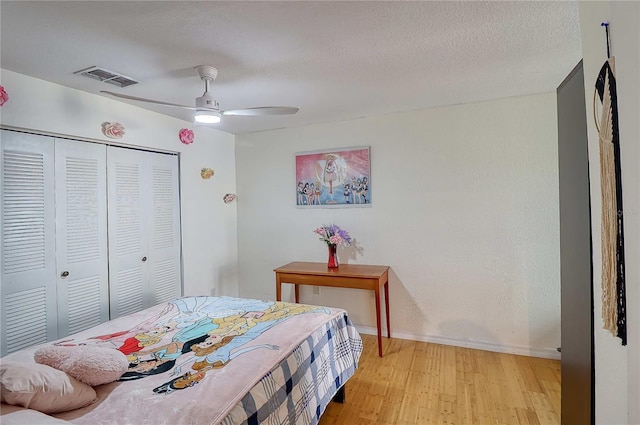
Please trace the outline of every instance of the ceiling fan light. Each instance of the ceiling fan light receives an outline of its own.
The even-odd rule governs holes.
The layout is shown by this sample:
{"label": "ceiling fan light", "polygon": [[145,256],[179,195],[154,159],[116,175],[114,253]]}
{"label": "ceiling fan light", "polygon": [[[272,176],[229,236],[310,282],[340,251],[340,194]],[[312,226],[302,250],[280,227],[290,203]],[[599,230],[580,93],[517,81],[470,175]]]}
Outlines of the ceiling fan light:
{"label": "ceiling fan light", "polygon": [[214,111],[195,111],[194,118],[195,122],[199,123],[208,124],[213,124],[221,122],[221,113]]}

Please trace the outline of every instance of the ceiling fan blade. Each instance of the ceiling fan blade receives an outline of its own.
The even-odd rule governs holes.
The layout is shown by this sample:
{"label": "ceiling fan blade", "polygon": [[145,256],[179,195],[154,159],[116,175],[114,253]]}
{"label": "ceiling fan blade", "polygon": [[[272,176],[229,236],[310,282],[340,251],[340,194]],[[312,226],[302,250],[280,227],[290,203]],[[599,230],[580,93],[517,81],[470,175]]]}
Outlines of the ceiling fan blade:
{"label": "ceiling fan blade", "polygon": [[240,109],[235,109],[231,110],[221,111],[222,115],[237,116],[249,116],[272,115],[283,115],[294,114],[298,112],[300,108],[296,107],[272,106],[265,107],[256,107]]}
{"label": "ceiling fan blade", "polygon": [[107,94],[116,97],[136,101],[189,110],[196,111],[207,111],[218,112],[222,115],[229,116],[252,116],[275,115],[283,115],[294,114],[299,111],[299,107],[270,106],[264,107],[256,107],[223,111],[219,111],[216,109],[204,107],[193,107],[148,99],[106,91],[101,91],[101,93]]}
{"label": "ceiling fan blade", "polygon": [[190,110],[194,110],[209,109],[207,108],[198,108],[182,105],[165,102],[159,101],[143,98],[132,96],[120,94],[108,91],[100,91],[103,93],[116,97],[130,100],[143,102],[155,104],[164,106],[180,108]]}

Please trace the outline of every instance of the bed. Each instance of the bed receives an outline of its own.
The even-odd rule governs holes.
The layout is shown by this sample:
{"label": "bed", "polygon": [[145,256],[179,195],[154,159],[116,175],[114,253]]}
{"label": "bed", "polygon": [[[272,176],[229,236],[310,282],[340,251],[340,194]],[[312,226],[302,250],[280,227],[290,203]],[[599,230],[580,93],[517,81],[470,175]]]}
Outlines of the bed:
{"label": "bed", "polygon": [[[53,342],[15,352],[3,358],[1,362],[34,362],[33,355],[37,349],[56,347],[94,347],[117,350],[126,355],[128,370],[117,381],[94,387],[98,400],[83,408],[49,415],[53,421],[60,420],[82,425],[131,424],[317,424],[327,405],[354,373],[362,350],[362,340],[344,310],[317,306],[226,297],[185,297],[101,324],[93,328]],[[3,404],[0,422],[23,415],[23,419],[35,423],[34,411]]]}

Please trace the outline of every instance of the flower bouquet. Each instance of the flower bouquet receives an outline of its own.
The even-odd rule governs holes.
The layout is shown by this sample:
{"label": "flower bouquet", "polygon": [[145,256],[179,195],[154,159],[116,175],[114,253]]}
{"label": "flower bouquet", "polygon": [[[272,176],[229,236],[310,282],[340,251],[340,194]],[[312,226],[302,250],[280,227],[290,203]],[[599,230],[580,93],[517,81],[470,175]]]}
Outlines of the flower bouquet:
{"label": "flower bouquet", "polygon": [[339,264],[337,254],[337,245],[351,245],[351,238],[348,232],[334,224],[332,225],[325,225],[314,230],[313,232],[319,235],[319,239],[327,244],[329,252],[328,268],[338,268]]}

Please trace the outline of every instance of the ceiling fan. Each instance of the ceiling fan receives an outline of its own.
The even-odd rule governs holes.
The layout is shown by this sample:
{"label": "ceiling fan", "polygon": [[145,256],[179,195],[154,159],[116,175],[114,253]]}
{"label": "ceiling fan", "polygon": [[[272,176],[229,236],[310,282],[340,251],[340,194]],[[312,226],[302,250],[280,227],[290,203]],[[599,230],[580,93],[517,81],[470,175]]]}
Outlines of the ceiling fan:
{"label": "ceiling fan", "polygon": [[210,85],[217,78],[218,71],[215,67],[206,65],[200,65],[195,67],[196,73],[205,84],[205,90],[203,95],[195,99],[195,107],[170,103],[121,94],[108,91],[102,91],[100,92],[116,97],[136,101],[195,111],[194,116],[194,120],[199,123],[212,124],[220,122],[222,116],[250,116],[273,115],[285,115],[298,113],[299,107],[272,106],[256,107],[220,111],[218,102],[213,97],[210,91]]}

